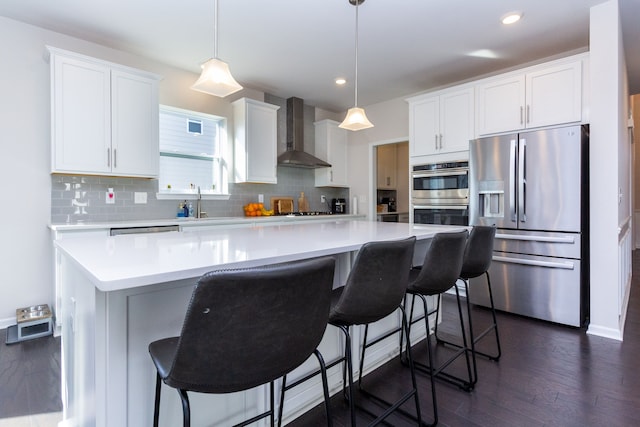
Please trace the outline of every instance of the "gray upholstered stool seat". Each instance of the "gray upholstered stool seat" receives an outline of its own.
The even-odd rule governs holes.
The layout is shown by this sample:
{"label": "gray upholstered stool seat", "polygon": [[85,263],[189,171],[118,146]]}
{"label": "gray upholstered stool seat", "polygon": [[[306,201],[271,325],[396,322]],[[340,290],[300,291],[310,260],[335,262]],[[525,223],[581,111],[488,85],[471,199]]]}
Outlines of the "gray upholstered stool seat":
{"label": "gray upholstered stool seat", "polygon": [[[335,263],[332,257],[250,269],[213,271],[201,277],[195,287],[187,311],[180,336],[158,340],[149,345],[150,356],[157,370],[154,416],[154,426],[158,425],[161,386],[163,382],[179,391],[183,409],[183,426],[190,426],[190,410],[187,392],[216,393],[227,393],[245,390],[264,384],[270,383],[271,405],[269,410],[237,425],[246,425],[268,416],[274,426],[274,381],[299,366],[314,353],[320,362],[326,406],[329,411],[325,367],[317,348],[324,334],[328,322]],[[332,420],[328,412],[329,425]]]}

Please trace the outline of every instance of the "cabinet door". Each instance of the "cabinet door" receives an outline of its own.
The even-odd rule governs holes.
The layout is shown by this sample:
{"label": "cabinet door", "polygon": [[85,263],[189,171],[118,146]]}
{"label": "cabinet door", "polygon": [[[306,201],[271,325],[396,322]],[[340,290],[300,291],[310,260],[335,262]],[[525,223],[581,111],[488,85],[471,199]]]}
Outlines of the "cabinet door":
{"label": "cabinet door", "polygon": [[158,177],[159,164],[158,121],[158,110],[157,81],[117,70],[112,70],[112,174],[131,176]]}
{"label": "cabinet door", "polygon": [[52,151],[52,172],[84,173],[110,173],[111,167],[110,71],[106,66],[57,55],[52,55],[52,134],[53,138]]}
{"label": "cabinet door", "polygon": [[412,103],[410,106],[410,139],[411,149],[410,151],[412,156],[419,156],[435,154],[438,152],[440,143],[439,102],[439,97],[433,97]]}
{"label": "cabinet door", "polygon": [[315,124],[315,156],[331,164],[331,168],[321,168],[315,169],[315,186],[323,186],[347,187],[347,131],[338,127],[339,123],[331,120],[324,120]]}
{"label": "cabinet door", "polygon": [[581,121],[582,117],[582,61],[570,63],[556,66],[527,74],[526,79],[526,127],[530,128]]}
{"label": "cabinet door", "polygon": [[477,93],[477,120],[478,134],[483,135],[522,129],[524,127],[525,85],[525,76],[522,74],[483,83],[476,87]]}
{"label": "cabinet door", "polygon": [[469,151],[469,141],[474,138],[474,96],[473,87],[463,90],[441,95],[440,100],[440,152],[448,152]]}
{"label": "cabinet door", "polygon": [[377,189],[396,189],[397,185],[397,150],[395,144],[387,144],[385,145],[381,145],[377,147]]}
{"label": "cabinet door", "polygon": [[277,183],[277,111],[279,107],[269,104],[245,98],[241,98],[233,103],[234,111],[234,127],[235,133],[234,138],[235,178],[235,182]]}

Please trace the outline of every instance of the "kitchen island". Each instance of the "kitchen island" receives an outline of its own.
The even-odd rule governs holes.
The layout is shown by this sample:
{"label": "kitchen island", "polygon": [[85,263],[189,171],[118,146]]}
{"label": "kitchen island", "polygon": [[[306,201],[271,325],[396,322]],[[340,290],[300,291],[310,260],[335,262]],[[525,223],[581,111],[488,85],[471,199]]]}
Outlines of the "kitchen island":
{"label": "kitchen island", "polygon": [[[465,227],[457,227],[338,220],[329,222],[310,222],[237,228],[219,228],[193,232],[174,232],[106,237],[99,236],[55,241],[60,254],[58,261],[61,277],[62,354],[63,425],[68,426],[151,426],[155,373],[147,349],[150,341],[179,334],[193,286],[201,275],[214,269],[251,267],[324,256],[336,257],[335,287],[342,284],[348,275],[352,257],[363,244],[370,241],[393,240],[416,235],[417,241],[414,263],[420,264],[429,240],[436,232],[461,230]],[[247,392],[224,395],[192,394],[192,426],[232,424],[268,406],[268,392],[265,386]],[[285,423],[319,403],[322,395],[318,378],[288,392],[285,403]],[[166,387],[163,391],[160,419],[163,426],[180,425],[181,411],[177,392]],[[365,372],[375,368],[397,353],[397,338],[391,337],[388,345],[369,353]],[[328,327],[320,349],[329,361],[341,353],[342,341],[338,330]],[[380,321],[370,333],[379,335],[399,324],[399,315]],[[333,393],[342,386],[339,366],[330,371],[330,388]],[[314,360],[310,359],[291,375],[292,379],[316,367]],[[361,340],[356,329],[353,337],[354,347]]]}

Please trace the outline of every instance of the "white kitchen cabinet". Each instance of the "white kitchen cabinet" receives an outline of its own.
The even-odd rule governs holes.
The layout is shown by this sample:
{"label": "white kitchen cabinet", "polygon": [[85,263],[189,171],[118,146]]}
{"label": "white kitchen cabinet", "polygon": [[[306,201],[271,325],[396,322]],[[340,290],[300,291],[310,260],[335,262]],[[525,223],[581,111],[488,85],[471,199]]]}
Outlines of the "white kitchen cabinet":
{"label": "white kitchen cabinet", "polygon": [[55,48],[49,47],[51,62],[52,100],[52,173],[78,173],[82,174],[142,177],[157,177],[159,164],[158,131],[158,76],[148,73]]}
{"label": "white kitchen cabinet", "polygon": [[397,189],[397,148],[395,144],[385,144],[377,147],[377,159],[376,163],[377,169],[376,175],[377,189]]}
{"label": "white kitchen cabinet", "polygon": [[468,151],[468,141],[474,138],[474,92],[473,87],[456,87],[434,94],[423,95],[409,99],[410,109],[410,149],[411,156],[420,156],[449,153],[463,151]]}
{"label": "white kitchen cabinet", "polygon": [[248,182],[277,184],[277,114],[278,106],[246,98],[242,98],[233,102],[234,134],[234,158],[235,170],[234,177],[236,183]]}
{"label": "white kitchen cabinet", "polygon": [[315,187],[347,187],[347,131],[339,127],[339,123],[332,120],[323,120],[314,123],[315,127],[315,156],[328,162],[332,167],[315,168]]}
{"label": "white kitchen cabinet", "polygon": [[482,135],[575,122],[580,122],[582,118],[582,60],[563,62],[531,69],[526,72],[484,80],[477,85],[477,112],[478,134]]}

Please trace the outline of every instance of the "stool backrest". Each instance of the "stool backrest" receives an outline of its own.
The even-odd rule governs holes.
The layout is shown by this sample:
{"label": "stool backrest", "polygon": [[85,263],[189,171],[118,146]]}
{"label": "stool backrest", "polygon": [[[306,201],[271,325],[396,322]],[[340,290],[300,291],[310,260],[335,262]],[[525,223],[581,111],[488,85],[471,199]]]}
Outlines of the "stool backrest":
{"label": "stool backrest", "polygon": [[438,233],[433,237],[430,245],[427,251],[420,271],[417,277],[409,285],[410,289],[426,295],[434,295],[442,293],[454,286],[460,275],[468,232],[466,230],[458,232],[448,232]]}
{"label": "stool backrest", "polygon": [[334,275],[335,259],[329,257],[258,268],[216,271],[203,275],[195,287],[185,318],[171,371],[166,381],[172,387],[208,393],[224,393],[244,390],[275,380],[300,365],[312,354],[322,339],[328,320]]}
{"label": "stool backrest", "polygon": [[415,236],[406,239],[393,241],[369,242],[362,246],[359,250],[339,300],[333,305],[329,321],[346,325],[371,323],[385,317],[398,308],[405,294],[415,246]]}
{"label": "stool backrest", "polygon": [[474,226],[470,232],[465,251],[463,260],[463,264],[460,277],[466,279],[477,277],[485,273],[489,268],[491,264],[493,253],[496,230],[496,226]]}

